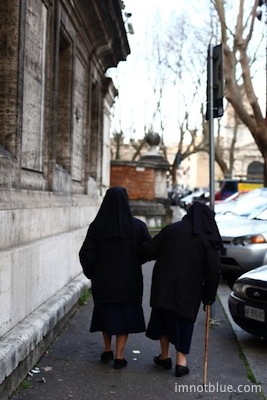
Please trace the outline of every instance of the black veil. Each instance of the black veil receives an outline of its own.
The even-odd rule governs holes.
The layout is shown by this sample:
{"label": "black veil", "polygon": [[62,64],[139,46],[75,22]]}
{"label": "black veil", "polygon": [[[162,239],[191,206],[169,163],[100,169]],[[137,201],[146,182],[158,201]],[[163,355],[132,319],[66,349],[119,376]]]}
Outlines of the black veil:
{"label": "black veil", "polygon": [[96,239],[119,237],[122,238],[129,238],[133,236],[133,217],[129,205],[129,198],[126,189],[122,187],[113,187],[108,189],[98,212],[94,220],[90,225],[88,231],[88,237]]}

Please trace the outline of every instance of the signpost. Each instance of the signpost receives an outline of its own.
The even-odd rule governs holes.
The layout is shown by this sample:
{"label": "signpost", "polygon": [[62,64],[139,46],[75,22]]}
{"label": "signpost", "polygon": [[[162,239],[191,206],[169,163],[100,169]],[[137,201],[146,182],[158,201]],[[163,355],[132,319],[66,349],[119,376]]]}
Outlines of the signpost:
{"label": "signpost", "polygon": [[[208,48],[207,77],[207,109],[206,118],[209,122],[209,179],[210,201],[210,208],[214,211],[215,195],[215,176],[214,172],[215,160],[214,133],[214,119],[222,116],[224,111],[223,108],[224,83],[223,76],[223,53],[222,44],[218,45],[214,47],[210,44]],[[215,311],[215,302],[211,308],[211,323],[216,326]]]}
{"label": "signpost", "polygon": [[214,165],[215,159],[214,136],[214,119],[222,116],[224,111],[223,108],[224,83],[223,76],[223,53],[222,44],[218,45],[214,47],[210,44],[208,48],[207,77],[207,109],[206,118],[209,122],[209,162],[210,180],[209,184],[210,188],[210,208],[214,210],[215,192],[215,188]]}

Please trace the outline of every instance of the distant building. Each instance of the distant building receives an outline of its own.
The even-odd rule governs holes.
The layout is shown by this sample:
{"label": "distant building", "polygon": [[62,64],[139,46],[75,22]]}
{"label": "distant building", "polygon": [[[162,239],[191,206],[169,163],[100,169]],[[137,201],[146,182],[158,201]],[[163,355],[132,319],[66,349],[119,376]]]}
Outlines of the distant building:
{"label": "distant building", "polygon": [[[263,179],[263,158],[251,134],[245,126],[241,124],[238,130],[234,153],[234,161],[233,178],[239,178],[244,179],[248,178]],[[209,188],[209,153],[201,151],[190,155],[183,160],[176,171],[178,184],[191,188]],[[119,153],[121,160],[132,160],[137,153],[135,160],[138,160],[147,150],[146,143],[141,146],[142,141],[135,142],[135,148],[130,142],[129,144],[121,143]],[[229,162],[231,147],[231,142],[233,135],[233,128],[228,125],[225,130],[225,134],[221,139],[224,159]],[[168,144],[165,148],[166,155],[168,162],[172,165],[175,159],[177,153],[178,143]],[[215,161],[215,181],[223,179],[223,174],[218,164]],[[115,142],[113,138],[111,142],[112,155],[111,153],[112,160],[116,159],[117,151]],[[136,151],[140,146],[140,152]]]}
{"label": "distant building", "polygon": [[[88,226],[94,217],[104,194],[109,185],[110,173],[110,110],[117,92],[111,79],[106,77],[105,72],[127,58],[130,51],[122,14],[123,1],[119,0],[91,0],[83,1],[61,0],[0,0],[0,174],[1,239],[0,244],[0,361],[0,398],[15,386],[28,370],[27,357],[31,354],[31,364],[35,363],[40,355],[39,345],[43,338],[48,338],[76,303],[87,280],[83,277],[78,254]],[[12,380],[6,383],[12,373]]]}
{"label": "distant building", "polygon": [[[249,178],[262,179],[263,181],[263,171],[264,161],[261,153],[259,150],[251,133],[248,129],[238,118],[232,106],[228,104],[226,116],[226,125],[224,129],[224,138],[225,158],[229,161],[233,138],[235,139],[234,148],[234,160],[233,177],[239,177],[243,179]],[[249,111],[249,106],[247,103],[247,108]]]}
{"label": "distant building", "polygon": [[[238,138],[234,153],[234,163],[233,178],[247,179],[248,178],[263,179],[263,158],[250,132],[244,127]],[[184,159],[177,170],[177,182],[187,187],[193,188],[197,187],[201,188],[209,186],[209,153],[201,151],[191,155]],[[177,144],[166,146],[167,158],[171,165],[175,158],[177,151]],[[229,160],[230,150],[230,137],[224,137],[222,143],[223,143],[224,155],[226,161]],[[215,181],[223,179],[223,174],[218,164],[215,161]],[[251,175],[251,168],[254,173]]]}

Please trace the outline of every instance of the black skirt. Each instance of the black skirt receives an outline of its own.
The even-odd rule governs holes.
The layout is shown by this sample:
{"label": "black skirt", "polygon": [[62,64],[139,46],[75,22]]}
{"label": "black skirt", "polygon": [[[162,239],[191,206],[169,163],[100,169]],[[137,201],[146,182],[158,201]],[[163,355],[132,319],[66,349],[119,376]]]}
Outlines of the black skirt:
{"label": "black skirt", "polygon": [[152,308],[150,319],[146,333],[147,337],[153,340],[159,340],[161,336],[167,336],[170,342],[175,346],[176,350],[185,354],[189,353],[193,332],[194,327],[194,323],[184,318],[179,317],[176,313],[163,310],[155,308]]}
{"label": "black skirt", "polygon": [[93,313],[90,330],[92,332],[100,331],[105,332],[111,335],[118,335],[132,333],[145,332],[145,322],[144,318],[143,309],[141,305],[129,304],[98,304],[94,306]]}

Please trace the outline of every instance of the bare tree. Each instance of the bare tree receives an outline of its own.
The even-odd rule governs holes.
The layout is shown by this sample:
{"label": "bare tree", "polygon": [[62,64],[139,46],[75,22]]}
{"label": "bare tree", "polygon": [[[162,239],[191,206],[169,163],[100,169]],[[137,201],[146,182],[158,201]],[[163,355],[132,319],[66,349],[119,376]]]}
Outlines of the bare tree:
{"label": "bare tree", "polygon": [[[192,28],[183,14],[176,19],[175,23],[169,31],[168,37],[165,44],[166,50],[166,55],[165,66],[169,69],[172,74],[172,82],[177,92],[177,109],[176,113],[177,117],[177,153],[171,168],[171,172],[173,185],[177,185],[176,176],[176,172],[179,165],[185,158],[196,152],[204,150],[204,136],[198,127],[195,121],[196,109],[204,109],[204,105],[195,106],[200,100],[200,104],[204,100],[198,97],[203,85],[203,73],[205,73],[206,65],[205,57],[201,52],[201,48],[196,52],[192,52],[192,43],[199,41],[196,37],[197,31]],[[188,82],[187,87],[184,82]]]}
{"label": "bare tree", "polygon": [[[167,43],[168,55],[167,59],[168,65],[176,78],[177,91],[184,108],[184,112],[177,112],[178,128],[177,134],[178,138],[177,155],[173,163],[171,172],[173,184],[176,184],[176,171],[180,162],[191,155],[198,152],[209,152],[209,138],[208,125],[206,119],[206,94],[203,88],[206,84],[207,66],[207,42],[206,38],[213,34],[212,25],[210,25],[210,31],[201,33],[188,24],[183,16],[178,18],[171,32]],[[220,167],[224,176],[229,176],[230,172],[229,167],[226,163],[222,146],[223,141],[220,135],[220,122],[219,120],[215,143],[215,160]],[[192,117],[198,113],[200,118],[198,124],[192,122]],[[185,87],[184,82],[190,82],[190,87]],[[196,50],[192,51],[192,43],[194,43]],[[183,88],[181,92],[180,88]]]}
{"label": "bare tree", "polygon": [[[266,119],[263,114],[257,97],[254,88],[252,80],[251,66],[253,59],[250,55],[251,44],[255,27],[256,14],[256,10],[259,4],[259,0],[255,0],[249,16],[245,19],[244,12],[244,0],[239,0],[239,5],[235,28],[234,32],[230,27],[230,21],[227,21],[225,8],[227,2],[220,0],[212,0],[220,22],[221,30],[221,38],[224,49],[224,64],[225,86],[225,97],[232,105],[239,118],[250,131],[264,159],[264,185],[267,186],[267,130]],[[240,69],[241,83],[238,76]]]}
{"label": "bare tree", "polygon": [[[207,39],[218,38],[218,31],[221,31],[222,42],[224,47],[225,59],[225,97],[234,109],[234,123],[232,127],[232,135],[230,144],[225,149],[225,143],[220,136],[220,118],[218,121],[215,142],[215,160],[220,167],[224,176],[232,176],[234,168],[237,133],[241,121],[250,131],[265,160],[265,182],[266,180],[267,134],[266,122],[262,114],[252,83],[252,67],[257,59],[258,44],[255,47],[255,39],[251,44],[258,1],[254,2],[254,7],[244,23],[244,0],[239,0],[239,6],[236,24],[235,28],[230,28],[232,20],[227,20],[225,10],[229,1],[217,0],[211,0],[215,10],[210,10],[210,25],[204,33],[186,25],[186,21],[181,17],[177,19],[176,25],[170,35],[170,39],[167,44],[168,52],[168,66],[177,77],[177,86],[181,85],[189,71],[194,86],[191,85],[191,97],[192,103],[203,86],[203,75],[206,76],[206,63]],[[202,120],[202,130],[190,125],[190,104],[184,99],[186,106],[184,114],[179,113],[178,130],[179,139],[177,151],[180,161],[192,154],[201,151],[209,152],[208,141],[208,128],[205,118],[205,100],[203,95],[202,99],[198,98]],[[184,50],[188,44],[188,36],[191,43],[195,44],[196,50],[190,53],[184,54]],[[177,157],[173,166],[172,176],[175,182],[177,163]],[[190,137],[190,141],[185,144],[185,136]],[[176,54],[175,60],[172,54]],[[218,16],[220,24],[218,26]],[[189,29],[191,38],[188,33]]]}
{"label": "bare tree", "polygon": [[132,157],[132,161],[136,160],[139,155],[140,157],[141,151],[144,147],[146,143],[144,137],[142,140],[136,141],[133,139],[130,140],[130,142],[135,151]]}
{"label": "bare tree", "polygon": [[[208,42],[215,38],[217,42],[221,39],[224,48],[225,72],[225,97],[235,110],[235,115],[232,131],[231,143],[227,142],[227,149],[221,133],[220,120],[217,119],[215,137],[215,160],[219,165],[224,176],[232,176],[234,167],[238,125],[240,121],[248,127],[265,161],[265,182],[266,177],[267,137],[265,120],[261,112],[258,101],[252,83],[253,64],[257,59],[257,53],[258,48],[252,40],[255,21],[255,12],[259,0],[256,0],[249,16],[245,20],[244,13],[244,0],[238,0],[231,3],[239,6],[237,14],[236,24],[232,27],[233,17],[230,21],[226,12],[231,0],[211,0],[209,11],[206,16],[207,22],[203,30],[190,25],[190,19],[183,16],[178,17],[175,25],[169,33],[169,38],[165,41],[166,33],[163,29],[155,33],[153,44],[148,46],[146,54],[146,74],[150,89],[149,99],[146,91],[139,94],[146,96],[143,110],[145,117],[143,131],[144,138],[149,129],[156,130],[162,137],[162,147],[164,151],[164,134],[171,112],[170,107],[174,108],[174,104],[169,101],[167,89],[171,87],[176,94],[176,119],[177,127],[174,133],[177,140],[177,159],[182,160],[194,153],[202,151],[209,152],[208,127],[205,119],[206,99],[207,52]],[[134,160],[139,154],[145,144],[131,139],[131,143],[135,150]],[[177,161],[172,168],[174,183],[176,178]]]}
{"label": "bare tree", "polygon": [[113,134],[113,138],[115,143],[115,159],[117,160],[121,159],[120,151],[121,147],[122,144],[124,139],[124,135],[122,131],[118,132],[114,132]]}

